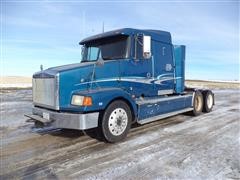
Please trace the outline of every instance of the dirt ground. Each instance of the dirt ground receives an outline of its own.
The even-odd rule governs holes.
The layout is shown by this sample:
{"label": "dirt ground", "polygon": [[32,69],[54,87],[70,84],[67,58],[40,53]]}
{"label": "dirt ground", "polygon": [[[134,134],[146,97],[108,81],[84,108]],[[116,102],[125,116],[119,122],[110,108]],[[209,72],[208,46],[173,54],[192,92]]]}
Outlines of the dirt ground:
{"label": "dirt ground", "polygon": [[31,112],[31,102],[32,94],[31,90],[6,90],[0,91],[1,103],[0,115],[1,115],[0,133],[1,143],[0,147],[1,152],[0,156],[1,160],[0,179],[41,179],[45,178],[52,179],[138,179],[151,179],[155,178],[162,179],[240,179],[240,101],[240,92],[238,88],[230,89],[215,88],[214,90],[216,101],[213,112],[195,117],[184,115],[180,115],[158,121],[145,125],[133,127],[130,132],[127,138],[122,142],[114,144],[109,144],[96,140],[92,131],[83,132],[77,131],[55,129],[39,129],[34,127],[32,123],[25,123],[26,119],[23,114]]}

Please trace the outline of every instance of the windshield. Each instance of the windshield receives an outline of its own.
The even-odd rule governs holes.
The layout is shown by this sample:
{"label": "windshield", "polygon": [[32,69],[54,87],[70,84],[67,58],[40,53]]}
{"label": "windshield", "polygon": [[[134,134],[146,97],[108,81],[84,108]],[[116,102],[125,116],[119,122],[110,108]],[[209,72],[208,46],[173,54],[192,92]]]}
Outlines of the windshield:
{"label": "windshield", "polygon": [[123,35],[118,35],[120,36],[116,36],[102,39],[94,41],[88,43],[83,46],[82,55],[82,61],[80,62],[84,62],[95,61],[99,59],[107,60],[118,59],[123,59],[128,58],[129,55],[128,50],[128,42],[129,36]]}

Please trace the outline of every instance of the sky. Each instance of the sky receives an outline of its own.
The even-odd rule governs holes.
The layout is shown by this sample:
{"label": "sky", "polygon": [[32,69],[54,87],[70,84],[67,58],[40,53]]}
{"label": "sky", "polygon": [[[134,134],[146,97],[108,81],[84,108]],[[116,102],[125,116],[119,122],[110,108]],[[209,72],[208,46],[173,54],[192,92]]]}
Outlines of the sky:
{"label": "sky", "polygon": [[1,76],[30,76],[35,72],[40,70],[41,63],[44,69],[55,66],[73,63],[79,63],[81,58],[81,51],[78,42],[84,38],[102,32],[103,21],[105,31],[123,28],[155,29],[167,31],[171,32],[173,44],[181,44],[186,45],[186,79],[193,79],[216,80],[240,80],[239,43],[239,1],[161,1],[81,1],[73,0],[65,1],[57,0],[53,1],[27,0],[21,1],[5,0],[1,0],[1,59],[0,66]]}

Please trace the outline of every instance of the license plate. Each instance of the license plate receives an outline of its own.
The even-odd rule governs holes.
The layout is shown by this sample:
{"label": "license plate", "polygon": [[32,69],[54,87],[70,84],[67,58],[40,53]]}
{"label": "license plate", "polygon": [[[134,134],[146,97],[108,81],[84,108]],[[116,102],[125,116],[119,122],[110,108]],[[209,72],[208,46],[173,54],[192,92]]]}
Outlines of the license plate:
{"label": "license plate", "polygon": [[49,120],[50,118],[50,117],[49,113],[43,112],[43,118]]}

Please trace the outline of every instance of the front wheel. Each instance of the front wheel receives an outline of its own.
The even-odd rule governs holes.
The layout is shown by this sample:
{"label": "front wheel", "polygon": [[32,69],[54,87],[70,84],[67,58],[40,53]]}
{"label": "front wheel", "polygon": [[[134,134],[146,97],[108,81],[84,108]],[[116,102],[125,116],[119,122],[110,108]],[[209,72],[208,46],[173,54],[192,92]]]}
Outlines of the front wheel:
{"label": "front wheel", "polygon": [[112,143],[120,141],[126,137],[131,125],[132,119],[132,115],[131,110],[128,105],[128,104],[121,100],[119,100],[112,102],[106,109],[102,117],[101,126],[102,133],[104,137],[106,140],[107,141]]}

